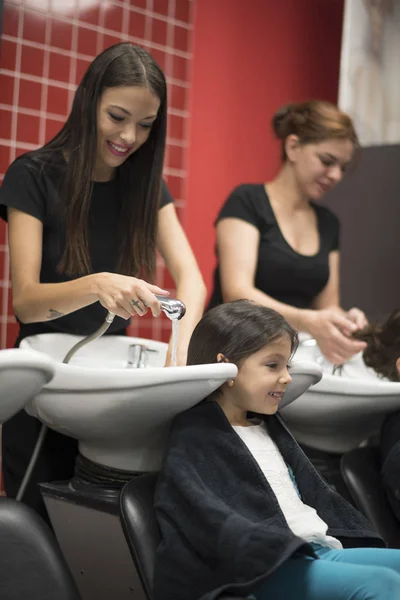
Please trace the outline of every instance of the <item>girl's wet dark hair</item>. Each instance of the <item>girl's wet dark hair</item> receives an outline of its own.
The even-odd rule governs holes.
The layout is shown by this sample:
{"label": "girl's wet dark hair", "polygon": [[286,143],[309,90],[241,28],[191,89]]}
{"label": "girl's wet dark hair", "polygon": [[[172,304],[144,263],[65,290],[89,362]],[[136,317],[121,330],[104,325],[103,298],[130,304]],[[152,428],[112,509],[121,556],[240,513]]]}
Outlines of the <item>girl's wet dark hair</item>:
{"label": "girl's wet dark hair", "polygon": [[89,212],[97,152],[97,110],[103,91],[108,88],[127,86],[146,87],[160,100],[160,108],[147,141],[118,168],[116,176],[119,182],[121,208],[119,232],[120,246],[118,272],[135,276],[143,274],[151,277],[155,270],[157,217],[160,198],[166,136],[167,108],[167,88],[164,74],[150,54],[140,47],[127,43],[119,43],[104,50],[89,66],[76,91],[71,112],[61,131],[41,149],[35,153],[46,162],[51,161],[54,151],[61,151],[67,156],[68,164],[62,192],[66,230],[66,245],[59,269],[71,276],[82,275],[92,272],[89,257],[88,222]]}
{"label": "girl's wet dark hair", "polygon": [[298,345],[298,334],[287,322],[282,315],[272,309],[255,304],[247,300],[237,300],[232,302],[219,305],[205,314],[194,330],[189,344],[187,365],[193,365],[208,364],[217,362],[217,356],[220,352],[231,362],[239,366],[240,362],[274,341],[284,336],[288,336],[290,340],[292,356]]}
{"label": "girl's wet dark hair", "polygon": [[391,381],[400,382],[400,376],[395,363],[400,356],[400,309],[395,309],[381,325],[373,324],[353,334],[354,338],[366,342],[367,346],[363,353],[363,357],[365,364],[375,370],[378,375]]}
{"label": "girl's wet dark hair", "polygon": [[282,140],[282,160],[285,161],[287,157],[285,144],[286,140],[289,135],[297,135],[301,144],[319,143],[331,139],[342,139],[349,140],[353,143],[355,148],[359,148],[359,141],[352,120],[349,115],[343,112],[331,102],[316,100],[302,102],[289,104],[279,109],[272,118],[272,127],[275,134],[278,139]]}

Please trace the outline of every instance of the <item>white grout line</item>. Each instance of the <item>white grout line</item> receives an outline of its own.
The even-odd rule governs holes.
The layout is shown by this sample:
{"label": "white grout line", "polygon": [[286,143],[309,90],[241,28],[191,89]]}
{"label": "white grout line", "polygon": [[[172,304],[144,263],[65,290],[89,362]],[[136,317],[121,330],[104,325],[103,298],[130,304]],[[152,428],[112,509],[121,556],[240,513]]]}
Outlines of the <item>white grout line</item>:
{"label": "white grout line", "polygon": [[164,169],[164,174],[183,178],[187,176],[187,172],[185,170],[170,168],[171,167],[167,167],[165,168]]}
{"label": "white grout line", "polygon": [[[58,88],[67,90],[72,93],[72,97],[77,89],[77,84],[68,83],[55,80],[51,80],[47,78],[42,77],[9,70],[5,69],[0,69],[0,74],[10,75],[15,80],[20,80],[29,81],[43,85],[51,85]],[[168,108],[168,114],[184,118],[188,117],[189,115],[188,111],[172,108]],[[10,108],[13,110],[19,110],[19,108],[14,106]],[[166,82],[170,84],[174,82],[167,80]],[[1,106],[7,106],[6,104]]]}
{"label": "white grout line", "polygon": [[[11,140],[17,140],[17,109],[19,102],[19,97],[20,77],[14,77],[13,98],[13,102],[11,124]],[[20,72],[21,68],[22,43],[23,21],[24,21],[23,17],[24,13],[21,7],[19,10],[18,35],[18,40],[16,46],[16,56],[15,71],[14,75],[16,75]],[[10,151],[10,164],[15,158],[15,152]]]}
{"label": "white grout line", "polygon": [[[39,132],[39,145],[43,145],[45,142],[46,134],[47,106],[48,84],[49,78],[49,74],[50,52],[44,52],[43,67],[43,78],[44,82],[41,88],[41,102]],[[51,35],[51,23],[50,19],[46,16],[45,43],[46,45],[50,45]]]}
{"label": "white grout line", "polygon": [[144,35],[145,39],[151,41],[152,39],[152,25],[153,17],[152,19],[153,5],[153,0],[147,0],[146,5],[147,3],[147,9],[145,19],[145,28]]}
{"label": "white grout line", "polygon": [[[168,83],[168,79],[173,77],[173,58],[171,54],[166,54],[166,62],[165,73]],[[166,43],[168,47],[173,47],[174,35],[174,27],[169,21],[167,24],[167,38]],[[168,15],[174,14],[175,4],[175,0],[168,0]]]}
{"label": "white grout line", "polygon": [[[75,23],[72,24],[71,55],[69,77],[69,82],[73,82],[73,89],[69,89],[68,96],[68,107],[71,107],[76,90],[77,86],[75,82],[76,81],[77,59],[78,35],[78,29]],[[78,0],[75,0],[75,4],[74,11],[78,11]]]}
{"label": "white grout line", "polygon": [[[17,77],[14,79],[13,98],[13,105],[11,119],[11,140],[16,140],[17,136],[18,116],[17,109],[19,102],[19,85],[20,81]],[[18,73],[21,68],[22,40],[24,17],[23,9],[20,6],[19,10],[18,33],[18,41],[16,47],[16,58],[15,69]],[[8,233],[6,229],[6,251],[4,252],[3,265],[4,278],[8,280],[9,268],[9,255],[7,246],[8,242]],[[8,288],[4,287],[2,293],[2,299],[3,315],[8,315]],[[0,336],[0,347],[5,349],[7,340],[7,328],[2,325]],[[10,144],[9,163],[13,162],[16,156],[16,148],[14,144]]]}
{"label": "white grout line", "polygon": [[96,57],[103,49],[104,41],[104,37],[105,9],[105,2],[101,1],[99,4],[99,22],[98,27],[96,27],[97,32],[96,47]]}
{"label": "white grout line", "polygon": [[[182,166],[185,171],[189,172],[189,158],[190,136],[190,127],[189,118],[183,122],[183,136],[185,143],[185,149],[183,153],[183,162]],[[188,92],[186,93],[185,106],[185,111],[190,112],[190,95],[193,91],[191,86],[193,74],[193,61],[189,61],[189,68],[187,72],[188,80]],[[188,197],[189,178],[187,177],[182,181],[181,193],[183,196],[185,202]],[[194,23],[194,11],[195,9],[194,2],[191,2],[189,9],[189,19],[190,23]],[[192,55],[193,53],[193,46],[194,38],[193,31],[189,31],[189,48]],[[183,211],[181,224],[186,231],[187,219],[187,210]]]}
{"label": "white grout line", "polygon": [[[126,38],[128,40],[140,44],[144,44],[150,48],[163,51],[169,54],[173,54],[180,57],[188,59],[193,57],[187,52],[173,48],[172,46],[160,44],[151,40],[150,38],[141,38],[137,36],[130,35],[128,30],[121,32]],[[70,22],[73,26],[89,30],[106,35],[117,37],[120,32],[87,23],[83,23],[74,18]],[[36,44],[34,46],[43,48],[46,45],[39,42],[32,42],[28,40],[23,40],[26,45]],[[11,41],[15,41],[15,37],[7,35],[4,35],[4,39]],[[127,12],[126,17],[129,24],[129,4],[125,8],[124,12]],[[167,20],[167,26],[173,29],[174,28],[174,24]],[[68,54],[69,52],[57,48],[58,52],[62,52]],[[150,14],[148,18],[151,18]]]}
{"label": "white grout line", "polygon": [[[11,315],[4,315],[4,314],[0,316],[0,323],[5,325],[15,323],[17,322],[15,317]],[[6,344],[6,341],[4,341],[4,345],[1,345],[1,348],[5,348]]]}
{"label": "white grout line", "polygon": [[59,88],[69,90],[75,90],[77,86],[74,84],[69,83],[56,80],[44,79],[44,77],[23,73],[19,71],[13,71],[5,69],[0,69],[0,73],[7,75],[19,80],[21,79],[41,84],[42,85],[52,85]]}
{"label": "white grout line", "polygon": [[[14,139],[9,140],[1,139],[0,137],[0,145],[7,146],[11,149],[16,150],[17,147],[28,151],[37,149],[40,146],[37,144],[28,143],[22,142],[18,142],[18,141]],[[10,158],[10,163],[8,164],[11,164],[12,160]]]}
{"label": "white grout line", "polygon": [[[124,0],[122,4],[123,4],[122,25],[122,41],[128,41],[129,37],[129,2],[128,0]],[[114,31],[114,35],[116,35],[115,33]]]}
{"label": "white grout line", "polygon": [[[13,146],[28,150],[34,150],[44,144],[34,144],[10,139],[0,138],[0,146]],[[167,138],[167,146],[180,147],[186,149],[187,145],[186,141],[182,141],[174,138]],[[31,116],[40,117],[39,111],[35,111],[35,114],[32,114],[34,111],[27,112],[19,110],[17,114],[25,114]],[[61,123],[65,123],[65,118],[61,118],[58,114],[56,120]],[[53,118],[48,112],[45,116],[46,119],[51,119]]]}
{"label": "white grout line", "polygon": [[[24,107],[17,107],[18,114],[23,114],[29,116],[41,117],[42,115],[40,110],[26,108]],[[57,120],[64,124],[65,119],[63,116],[51,113],[46,110],[46,118]],[[13,110],[13,106],[5,104],[0,104],[0,110],[11,111]]]}
{"label": "white grout line", "polygon": [[[129,28],[124,31],[124,27],[121,33],[124,39],[133,43],[143,44],[153,49],[159,50],[167,54],[178,56],[185,59],[191,59],[192,57],[190,53],[178,50],[169,45],[164,45],[154,42],[149,39],[145,39],[129,35]],[[33,47],[38,49],[51,50],[62,55],[69,56],[72,54],[72,50],[66,50],[39,42],[24,39],[23,42],[25,46]],[[119,33],[105,28],[101,28],[97,26],[85,25],[85,27],[81,27],[78,22],[73,23],[73,27],[87,29],[105,35],[109,35],[114,37],[118,37]],[[1,36],[4,40],[17,43],[19,38],[5,34]],[[92,60],[95,56],[79,53],[76,49],[76,53],[79,59],[80,58],[88,60]],[[129,11],[128,8],[125,12],[124,16],[128,21],[128,28],[129,26]],[[167,25],[171,28],[174,29],[172,25],[168,23]]]}
{"label": "white grout line", "polygon": [[[76,53],[71,53],[63,52],[51,46],[46,47],[42,44],[30,43],[25,45],[34,48],[43,50],[43,52],[50,52],[59,54],[63,56],[69,56],[72,64],[78,59],[90,62],[93,60],[94,56],[83,55]],[[5,69],[0,67],[0,74],[7,75],[13,77],[17,77],[42,84],[44,78],[34,75],[26,73],[18,73],[13,70]],[[76,88],[77,84],[48,79],[46,83],[58,87],[71,90]],[[187,82],[167,76],[167,83],[171,85],[171,84],[188,89],[189,85]],[[14,42],[17,38],[13,38]]]}
{"label": "white grout line", "polygon": [[[23,107],[15,107],[12,105],[0,103],[0,110],[11,112],[15,112],[19,114],[41,118],[42,117],[58,121],[61,123],[65,123],[65,117],[59,114],[52,113],[41,108],[40,110]],[[175,116],[180,118],[187,119],[189,115],[189,111],[187,110],[176,109],[172,107],[168,107],[168,115]],[[187,146],[187,141],[174,138],[168,138],[167,143],[178,146]],[[19,79],[24,79],[20,77]]]}
{"label": "white grout line", "polygon": [[172,108],[168,108],[168,114],[171,115],[186,118],[184,117],[188,117],[189,115],[188,111],[177,109]]}
{"label": "white grout line", "polygon": [[[148,8],[144,9],[136,6],[130,6],[128,1],[127,6],[129,11],[139,13],[145,16],[149,16],[151,18],[162,20],[168,23],[169,22],[175,26],[178,26],[187,29],[193,29],[193,24],[173,18],[169,12],[168,16],[153,11]],[[76,20],[80,25],[96,27],[88,23],[79,19],[79,10],[76,17],[70,17],[65,14],[57,13],[50,11],[49,16],[58,20],[69,24]],[[34,8],[25,7],[25,12],[32,14],[39,13],[39,15],[49,14],[45,7],[41,8],[39,6]],[[109,6],[122,7],[123,8],[125,4],[124,0],[119,1],[113,1],[107,0],[107,5]],[[8,0],[8,3],[13,4],[12,0]],[[22,2],[17,2],[19,6]]]}
{"label": "white grout line", "polygon": [[[152,326],[152,336],[157,339],[161,338],[162,322],[158,319],[153,319]],[[162,277],[165,267],[160,256],[157,262],[156,275],[156,283],[163,283]],[[165,68],[165,75],[168,85],[168,78],[172,76],[172,57],[169,53],[166,55]],[[167,25],[167,36],[166,43],[168,47],[173,47],[173,26],[168,20]],[[175,13],[172,12],[175,7],[174,0],[168,0],[168,16]],[[164,165],[163,175],[168,175],[168,168]],[[171,110],[168,105],[168,113],[173,114],[169,111]],[[168,155],[168,147],[167,149],[166,158]]]}
{"label": "white grout line", "polygon": [[[162,323],[160,319],[154,319],[151,325],[151,329],[153,338],[158,339],[161,337]],[[166,57],[165,71],[166,79],[172,76],[172,58],[171,54],[167,54]],[[156,283],[162,283],[162,275],[165,267],[160,259],[156,267]],[[167,46],[173,47],[173,25],[168,21],[167,24]],[[168,0],[168,16],[170,16],[175,7],[174,0]],[[164,175],[168,175],[168,168],[164,166]],[[168,113],[173,114],[169,108],[168,109]],[[168,148],[166,154],[168,157]]]}

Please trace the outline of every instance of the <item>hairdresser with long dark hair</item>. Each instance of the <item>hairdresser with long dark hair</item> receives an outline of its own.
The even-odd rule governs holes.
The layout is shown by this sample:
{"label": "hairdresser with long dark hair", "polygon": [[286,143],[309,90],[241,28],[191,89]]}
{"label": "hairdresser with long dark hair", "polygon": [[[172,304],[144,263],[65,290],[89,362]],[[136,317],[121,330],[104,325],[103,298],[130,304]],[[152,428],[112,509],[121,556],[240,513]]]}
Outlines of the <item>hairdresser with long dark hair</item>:
{"label": "hairdresser with long dark hair", "polygon": [[[177,217],[172,199],[162,177],[166,138],[167,94],[165,77],[158,65],[145,50],[127,43],[121,43],[107,49],[91,63],[76,92],[71,112],[60,133],[43,147],[20,157],[8,168],[0,192],[0,215],[8,221],[13,307],[20,324],[18,343],[26,336],[43,333],[56,332],[84,335],[94,332],[103,322],[108,310],[117,315],[107,333],[123,335],[132,315],[143,316],[150,309],[155,317],[160,314],[160,305],[155,295],[169,293],[148,282],[154,274],[157,248],[176,283],[177,295],[187,306],[187,312],[181,323],[177,364],[185,364],[187,347],[191,333],[202,313],[205,296],[205,289],[197,264]],[[22,411],[3,426],[3,465],[5,489],[9,496],[15,496],[24,474],[40,428],[40,422]],[[37,482],[71,478],[77,450],[76,441],[50,430],[23,500],[45,515]]]}

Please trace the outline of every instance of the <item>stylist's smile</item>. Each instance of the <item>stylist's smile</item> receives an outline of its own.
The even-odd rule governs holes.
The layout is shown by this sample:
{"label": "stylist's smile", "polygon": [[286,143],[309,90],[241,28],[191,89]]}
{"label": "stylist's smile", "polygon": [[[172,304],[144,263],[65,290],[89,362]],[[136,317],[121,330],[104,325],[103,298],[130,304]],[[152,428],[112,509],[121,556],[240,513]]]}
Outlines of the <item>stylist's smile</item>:
{"label": "stylist's smile", "polygon": [[107,141],[107,144],[110,150],[114,155],[121,156],[125,156],[131,151],[132,147],[133,146],[125,146],[116,144],[110,141]]}

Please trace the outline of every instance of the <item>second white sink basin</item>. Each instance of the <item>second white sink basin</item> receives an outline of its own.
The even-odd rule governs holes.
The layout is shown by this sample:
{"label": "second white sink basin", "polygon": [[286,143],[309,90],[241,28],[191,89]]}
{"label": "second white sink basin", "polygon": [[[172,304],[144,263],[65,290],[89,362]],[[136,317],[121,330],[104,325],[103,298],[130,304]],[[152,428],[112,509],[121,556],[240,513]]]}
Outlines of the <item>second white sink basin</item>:
{"label": "second white sink basin", "polygon": [[321,451],[341,454],[359,446],[363,442],[380,434],[381,425],[387,416],[400,410],[400,383],[380,380],[372,370],[366,368],[361,355],[357,355],[345,365],[342,376],[332,374],[333,365],[327,362],[322,355],[313,339],[300,346],[295,355],[295,360],[313,361],[324,373],[322,380],[303,394],[299,400],[283,409],[282,414],[295,437],[302,444]]}
{"label": "second white sink basin", "polygon": [[41,388],[52,379],[55,372],[55,362],[48,357],[40,353],[29,350],[12,349],[0,351],[0,423],[4,423],[22,409],[23,409],[28,402],[34,398]]}

